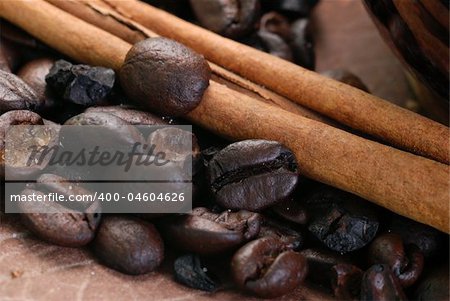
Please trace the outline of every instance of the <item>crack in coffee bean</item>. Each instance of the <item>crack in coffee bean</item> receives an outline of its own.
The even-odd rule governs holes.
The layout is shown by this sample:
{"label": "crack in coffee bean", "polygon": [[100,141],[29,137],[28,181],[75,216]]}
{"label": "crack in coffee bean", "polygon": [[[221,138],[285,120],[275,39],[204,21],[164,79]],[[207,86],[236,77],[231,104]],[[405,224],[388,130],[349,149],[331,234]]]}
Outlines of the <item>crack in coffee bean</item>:
{"label": "crack in coffee bean", "polygon": [[295,157],[292,152],[277,142],[262,140],[246,140],[240,142],[234,143],[219,151],[210,161],[208,165],[208,174],[212,192],[218,204],[226,208],[233,209],[242,209],[256,211],[261,210],[265,208],[287,199],[295,189],[299,178]]}
{"label": "crack in coffee bean", "polygon": [[[93,240],[95,235],[96,230],[100,221],[100,208],[97,202],[94,203],[82,212],[67,208],[56,202],[44,202],[40,203],[32,202],[19,202],[19,208],[22,213],[21,215],[23,223],[35,234],[44,240],[61,246],[72,247],[84,246]],[[24,196],[38,195],[44,197],[44,193],[40,191],[26,188],[21,194]]]}
{"label": "crack in coffee bean", "polygon": [[33,110],[38,108],[42,103],[35,91],[27,84],[21,79],[17,76],[11,73],[1,70],[0,71],[0,113],[4,113],[8,111],[15,110]]}
{"label": "crack in coffee bean", "polygon": [[231,268],[233,277],[237,285],[244,290],[263,298],[272,298],[280,296],[292,290],[303,282],[308,272],[308,267],[306,259],[299,253],[286,249],[284,244],[276,238],[270,237],[263,237],[248,243],[239,249],[232,258]]}
{"label": "crack in coffee bean", "polygon": [[408,287],[414,284],[420,276],[422,272],[424,264],[424,257],[416,245],[409,245],[405,246],[401,237],[397,234],[388,233],[378,236],[372,243],[369,248],[369,255],[370,263],[375,264],[375,263],[386,264],[390,266],[394,274],[398,279],[400,284],[404,287]]}
{"label": "crack in coffee bean", "polygon": [[243,211],[233,212],[225,211],[219,214],[212,212],[205,208],[200,207],[194,209],[190,214],[167,218],[162,223],[160,228],[164,236],[174,245],[183,250],[203,254],[210,254],[221,253],[235,249],[244,243],[256,237],[260,230],[262,219],[260,214],[242,210]]}
{"label": "crack in coffee bean", "polygon": [[369,268],[364,274],[362,279],[361,290],[361,301],[369,301],[378,300],[382,301],[399,300],[408,300],[399,283],[387,265],[377,264]]}

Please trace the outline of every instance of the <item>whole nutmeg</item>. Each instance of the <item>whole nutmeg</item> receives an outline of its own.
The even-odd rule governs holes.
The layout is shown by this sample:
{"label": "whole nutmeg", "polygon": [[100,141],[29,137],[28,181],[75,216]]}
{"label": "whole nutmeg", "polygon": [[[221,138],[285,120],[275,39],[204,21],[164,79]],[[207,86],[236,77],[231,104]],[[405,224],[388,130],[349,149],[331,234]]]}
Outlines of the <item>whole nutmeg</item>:
{"label": "whole nutmeg", "polygon": [[178,42],[164,38],[150,38],[135,44],[128,53],[120,71],[120,81],[123,88],[128,97],[144,106],[151,111],[164,115],[176,116],[184,115],[194,109],[200,102],[209,82],[211,71],[207,62],[203,57]]}

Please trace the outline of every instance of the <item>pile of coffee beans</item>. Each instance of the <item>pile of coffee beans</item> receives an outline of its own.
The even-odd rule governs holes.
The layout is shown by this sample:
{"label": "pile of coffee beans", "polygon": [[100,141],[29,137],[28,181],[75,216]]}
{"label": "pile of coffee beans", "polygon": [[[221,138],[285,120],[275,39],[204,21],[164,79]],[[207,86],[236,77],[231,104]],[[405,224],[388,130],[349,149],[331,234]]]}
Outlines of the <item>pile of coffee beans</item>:
{"label": "pile of coffee beans", "polygon": [[[175,42],[165,39],[154,39],[142,58],[129,53],[129,65],[122,69],[120,75],[109,69],[96,66],[79,65],[37,43],[0,43],[0,163],[4,167],[4,133],[12,125],[50,125],[57,132],[61,125],[106,125],[112,141],[130,143],[143,140],[167,150],[174,164],[183,164],[188,159],[192,161],[193,191],[193,210],[186,214],[102,214],[101,206],[96,203],[84,207],[78,204],[39,203],[51,214],[23,213],[21,218],[30,231],[45,241],[62,246],[90,248],[101,263],[122,273],[136,275],[157,271],[161,265],[171,265],[174,280],[188,287],[212,293],[229,288],[230,284],[244,293],[263,298],[274,298],[287,294],[306,283],[340,300],[448,300],[448,235],[427,226],[396,215],[359,197],[304,177],[293,153],[277,141],[249,140],[232,143],[193,125],[193,133],[166,127],[170,124],[189,124],[181,115],[197,105],[208,83],[210,69],[197,54],[179,48]],[[314,55],[307,17],[317,1],[309,0],[247,1],[207,0],[160,1],[164,8],[221,34],[249,44],[309,68],[314,68]],[[95,193],[83,183],[73,183],[78,174],[69,174],[57,169],[43,171],[23,164],[23,155],[18,152],[13,166],[19,175],[42,172],[37,182],[22,189],[22,195],[56,192],[63,195]],[[161,57],[160,65],[168,61],[167,68],[181,72],[175,79],[170,73],[151,74],[156,85],[147,87],[148,98],[130,100],[121,90],[125,85],[128,92],[140,84],[139,79],[131,78],[128,69],[140,68],[133,61],[141,61],[153,53]],[[157,97],[149,107],[149,98],[178,84],[187,101],[183,102],[172,93],[160,95],[168,104],[167,108]],[[15,138],[21,143],[37,139],[55,144],[53,131]],[[332,76],[365,89],[363,84],[344,72],[335,72]],[[161,127],[146,137],[131,125],[159,125]],[[177,143],[190,140],[193,152],[177,150]],[[164,48],[181,57],[180,62],[164,56]],[[22,202],[24,212],[37,205],[32,202]],[[29,37],[21,36],[14,41],[26,41]],[[120,125],[129,125],[126,132]]]}

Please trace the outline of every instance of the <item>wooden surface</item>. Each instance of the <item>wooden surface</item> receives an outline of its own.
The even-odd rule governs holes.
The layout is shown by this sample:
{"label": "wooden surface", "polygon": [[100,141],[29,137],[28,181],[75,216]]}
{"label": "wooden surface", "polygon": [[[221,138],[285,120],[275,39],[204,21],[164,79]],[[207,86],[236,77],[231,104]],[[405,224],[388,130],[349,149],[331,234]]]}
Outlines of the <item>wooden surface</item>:
{"label": "wooden surface", "polygon": [[[59,300],[178,300],[256,300],[247,296],[238,295],[236,292],[224,291],[214,294],[210,294],[185,288],[172,280],[168,266],[161,272],[138,277],[124,275],[104,267],[97,262],[88,250],[63,248],[46,244],[36,239],[22,227],[15,216],[0,216],[0,300]],[[360,2],[355,0],[322,0],[314,14],[315,25],[318,31],[316,37],[318,62],[316,67],[320,71],[335,68],[346,68],[360,76],[374,94],[401,104],[411,96],[401,66],[382,41],[364,10]],[[301,288],[291,294],[278,300],[303,300],[306,290]],[[316,300],[322,300],[322,296],[316,296]]]}

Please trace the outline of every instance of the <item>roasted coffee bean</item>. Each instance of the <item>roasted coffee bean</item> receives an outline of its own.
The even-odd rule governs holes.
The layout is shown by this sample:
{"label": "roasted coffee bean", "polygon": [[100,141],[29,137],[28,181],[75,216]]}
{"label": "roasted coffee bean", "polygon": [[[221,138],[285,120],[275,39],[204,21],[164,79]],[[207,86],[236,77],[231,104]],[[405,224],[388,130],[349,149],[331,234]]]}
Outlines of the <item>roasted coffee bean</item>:
{"label": "roasted coffee bean", "polygon": [[300,232],[295,231],[287,226],[269,219],[265,219],[262,224],[261,229],[258,236],[259,238],[266,237],[273,237],[277,239],[284,244],[285,248],[293,250],[297,250],[302,248],[304,243],[304,239]]}
{"label": "roasted coffee bean", "polygon": [[[92,241],[95,235],[96,230],[100,221],[100,209],[99,204],[95,202],[82,212],[67,208],[56,202],[42,201],[44,202],[27,201],[19,203],[19,208],[22,213],[22,220],[28,229],[44,240],[61,246],[72,247],[77,247],[85,245]],[[22,197],[29,199],[33,197],[44,199],[46,195],[41,191],[29,189],[25,189],[22,193]]]}
{"label": "roasted coffee bean", "polygon": [[389,266],[380,264],[376,264],[369,268],[364,274],[362,279],[361,290],[361,301],[382,301],[403,300],[407,300],[407,298],[403,291],[401,286],[396,278],[391,271]]}
{"label": "roasted coffee bean", "polygon": [[295,63],[308,69],[314,70],[315,64],[315,59],[314,44],[311,32],[310,23],[309,19],[300,19],[291,24],[291,30],[293,38],[290,44],[292,50]]}
{"label": "roasted coffee bean", "polygon": [[19,71],[17,75],[32,88],[33,88],[39,98],[43,100],[45,104],[43,105],[48,106],[48,98],[52,98],[50,91],[46,89],[47,85],[45,78],[54,64],[56,62],[52,59],[48,58],[41,58],[29,62],[22,67]]}
{"label": "roasted coffee bean", "polygon": [[258,214],[242,210],[237,212],[225,211],[219,214],[211,212],[205,208],[200,207],[194,209],[190,214],[167,218],[162,224],[161,230],[168,241],[177,247],[184,250],[201,254],[210,254],[219,253],[235,249],[244,243],[256,237],[259,233],[262,220],[262,216]]}
{"label": "roasted coffee bean", "polygon": [[443,265],[441,264],[430,272],[425,275],[420,279],[418,284],[412,295],[412,300],[427,301],[431,300],[440,301],[446,301],[450,299],[449,288],[449,272],[448,263]]}
{"label": "roasted coffee bean", "polygon": [[377,264],[375,263],[386,264],[391,267],[393,273],[398,279],[400,284],[404,287],[408,287],[414,284],[422,273],[424,263],[424,259],[423,255],[418,248],[414,245],[405,246],[401,237],[397,234],[388,233],[379,236],[372,242],[369,248],[369,260],[371,264]]}
{"label": "roasted coffee bean", "polygon": [[75,65],[63,60],[59,60],[52,67],[46,77],[46,81],[56,94],[62,97],[67,101],[84,106],[89,106],[97,104],[107,96],[111,91],[114,85],[115,79],[115,74],[112,69],[101,67],[96,67],[85,65]]}
{"label": "roasted coffee bean", "polygon": [[322,249],[306,249],[299,252],[306,258],[311,272],[309,278],[312,282],[320,284],[325,286],[329,285],[330,280],[333,274],[333,267],[340,264],[351,264],[350,260],[344,256],[334,252],[328,250]]}
{"label": "roasted coffee bean", "polygon": [[260,29],[264,31],[270,32],[279,36],[283,38],[287,43],[293,38],[292,34],[289,21],[287,18],[280,14],[272,11],[263,15],[260,20]]}
{"label": "roasted coffee bean", "polygon": [[291,49],[287,43],[281,37],[276,34],[263,30],[259,30],[257,33],[258,38],[260,39],[263,46],[263,51],[264,51],[280,58],[284,59],[288,61],[293,61],[293,54]]}
{"label": "roasted coffee bean", "polygon": [[340,300],[359,300],[361,286],[361,282],[363,273],[359,268],[353,265],[347,264],[338,264],[333,266],[331,270],[332,275],[331,280],[331,285],[333,290],[334,296]]}
{"label": "roasted coffee bean", "polygon": [[208,269],[204,266],[202,264],[199,257],[192,254],[187,254],[189,255],[184,255],[176,259],[174,263],[175,280],[189,287],[205,291],[212,292],[218,289],[219,285],[218,281],[214,279],[218,278],[217,277],[208,273]]}
{"label": "roasted coffee bean", "polygon": [[15,110],[33,110],[38,108],[42,103],[35,91],[27,84],[21,79],[15,75],[11,73],[0,70],[0,114],[8,111]]}
{"label": "roasted coffee bean", "polygon": [[[200,148],[198,144],[196,136],[192,132],[173,127],[164,127],[156,130],[150,134],[147,140],[147,145],[155,145],[155,152],[164,152],[168,160],[177,161],[184,161],[188,158],[192,164],[200,159]],[[192,145],[191,149],[187,150],[185,145]]]}
{"label": "roasted coffee bean", "polygon": [[272,211],[276,213],[279,216],[288,221],[298,224],[306,224],[308,220],[308,215],[305,209],[302,204],[293,198],[291,198],[278,204],[272,207]]}
{"label": "roasted coffee bean", "polygon": [[389,232],[395,233],[400,235],[405,245],[413,244],[416,245],[427,259],[434,259],[435,256],[444,244],[443,234],[437,230],[431,227],[414,221],[397,215],[394,215],[388,225]]}
{"label": "roasted coffee bean", "polygon": [[250,242],[239,249],[232,258],[231,268],[233,277],[237,285],[241,288],[260,297],[269,298],[277,297],[288,293],[301,284],[304,280],[308,272],[308,266],[305,258],[298,253],[284,248],[284,244],[275,238],[271,237],[265,237]]}
{"label": "roasted coffee bean", "polygon": [[143,111],[130,107],[119,105],[121,106],[106,106],[90,107],[85,110],[85,113],[107,113],[113,115],[122,119],[126,121],[127,123],[135,125],[165,125],[170,123],[166,120],[164,120],[160,117],[148,112]]}
{"label": "roasted coffee bean", "polygon": [[370,92],[369,91],[367,87],[361,80],[361,79],[354,74],[349,71],[342,69],[333,69],[335,70],[330,70],[323,72],[321,72],[321,74],[327,77],[334,79],[338,81],[354,87],[362,90],[366,92]]}
{"label": "roasted coffee bean", "polygon": [[121,272],[132,275],[136,275],[148,273],[155,270],[159,266],[163,260],[164,254],[164,249],[163,242],[159,234],[153,225],[149,223],[136,218],[121,216],[110,216],[104,217],[93,244],[94,252],[99,259],[108,266]]}
{"label": "roasted coffee bean", "polygon": [[204,92],[208,86],[211,73],[208,63],[203,57],[180,43],[164,38],[150,38],[135,44],[128,53],[120,71],[120,80],[126,95],[146,108],[162,115],[179,116],[187,113],[195,108],[200,102]]}
{"label": "roasted coffee bean", "polygon": [[[200,177],[202,176],[203,166],[201,160],[201,154],[199,145],[196,137],[192,132],[173,127],[165,127],[156,130],[150,134],[147,140],[147,145],[150,147],[154,147],[154,153],[162,153],[165,155],[165,159],[179,165],[183,172],[193,181],[192,192],[194,198],[198,196],[200,187],[198,186],[204,183]],[[191,149],[187,149],[187,145],[191,145]]]}
{"label": "roasted coffee bean", "polygon": [[[67,198],[71,195],[79,195],[83,196],[92,195],[90,191],[81,186],[80,183],[74,182],[55,174],[43,174],[38,177],[34,186],[36,189],[44,193],[54,193],[58,194],[63,195]],[[83,211],[90,207],[92,202],[66,202],[64,205],[69,208],[74,210]],[[98,214],[98,219],[100,216],[100,207],[97,212]]]}
{"label": "roasted coffee bean", "polygon": [[314,188],[312,192],[306,194],[299,199],[304,204],[311,216],[311,220],[309,224],[308,229],[315,237],[332,250],[344,253],[360,249],[371,242],[375,236],[377,232],[379,224],[375,211],[367,202],[354,195],[325,186],[319,186]]}
{"label": "roasted coffee bean", "polygon": [[5,146],[6,132],[11,125],[42,125],[43,121],[41,117],[37,114],[33,112],[25,110],[14,110],[3,114],[0,117],[0,174],[2,178],[4,176],[5,160]]}
{"label": "roasted coffee bean", "polygon": [[[70,135],[65,133],[72,129],[64,128],[61,133],[62,143],[68,145],[72,145],[89,138],[97,139],[98,137],[102,137],[101,141],[96,140],[90,142],[94,145],[108,145],[118,147],[122,146],[125,147],[139,143],[143,144],[144,139],[138,129],[131,125],[123,119],[107,113],[88,113],[90,112],[77,115],[71,118],[64,123],[64,125],[71,125],[102,126],[100,127],[96,127],[92,129],[93,133],[87,134],[88,128],[82,136],[77,129]],[[73,133],[77,133],[81,135],[79,141],[64,141],[65,135],[72,138],[75,137]]]}
{"label": "roasted coffee bean", "polygon": [[59,144],[59,137],[60,125],[45,125],[37,126],[33,125],[25,126],[9,128],[6,131],[6,138],[5,143],[9,151],[5,163],[5,171],[8,180],[33,180],[36,175],[46,169],[51,156],[45,155],[46,149],[50,149]]}
{"label": "roasted coffee bean", "polygon": [[190,0],[191,6],[200,24],[210,30],[230,38],[237,38],[249,33],[252,29],[259,14],[259,0]]}
{"label": "roasted coffee bean", "polygon": [[256,211],[264,209],[289,198],[296,186],[299,178],[297,164],[294,154],[280,143],[274,141],[260,140],[247,140],[231,144],[223,149],[214,156],[210,161],[208,167],[208,172],[211,189],[217,203],[226,208],[235,209],[242,209]]}

